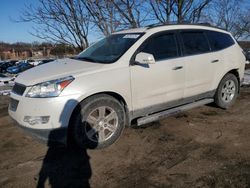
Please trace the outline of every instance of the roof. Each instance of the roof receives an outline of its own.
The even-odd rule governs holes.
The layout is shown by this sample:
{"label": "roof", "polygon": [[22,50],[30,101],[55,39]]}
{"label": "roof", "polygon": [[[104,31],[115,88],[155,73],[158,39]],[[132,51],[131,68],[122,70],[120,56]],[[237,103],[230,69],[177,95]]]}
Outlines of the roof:
{"label": "roof", "polygon": [[180,29],[202,29],[213,30],[223,32],[227,32],[226,30],[213,26],[210,25],[205,23],[199,24],[189,24],[183,23],[185,24],[155,24],[140,28],[136,28],[132,29],[124,30],[116,32],[115,34],[130,33],[141,33],[149,31],[157,31],[171,29],[169,30]]}
{"label": "roof", "polygon": [[214,26],[208,23],[168,23],[164,24],[153,24],[148,26],[147,28],[149,29],[158,27],[167,26],[204,26],[206,27],[219,29],[224,30],[224,29]]}

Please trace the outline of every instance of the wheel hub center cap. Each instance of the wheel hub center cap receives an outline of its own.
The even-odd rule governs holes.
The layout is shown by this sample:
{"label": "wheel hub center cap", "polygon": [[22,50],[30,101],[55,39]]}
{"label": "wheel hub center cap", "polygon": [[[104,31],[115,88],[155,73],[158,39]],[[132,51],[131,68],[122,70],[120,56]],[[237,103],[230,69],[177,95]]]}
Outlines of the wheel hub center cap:
{"label": "wheel hub center cap", "polygon": [[98,124],[99,126],[103,126],[104,124],[104,122],[103,121],[99,121]]}

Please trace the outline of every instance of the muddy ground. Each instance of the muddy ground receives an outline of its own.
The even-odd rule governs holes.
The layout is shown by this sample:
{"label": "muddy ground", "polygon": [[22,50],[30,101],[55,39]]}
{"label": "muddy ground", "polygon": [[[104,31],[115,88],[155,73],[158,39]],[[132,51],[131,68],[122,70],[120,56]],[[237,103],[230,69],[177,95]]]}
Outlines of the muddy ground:
{"label": "muddy ground", "polygon": [[188,187],[250,187],[250,88],[243,88],[239,98],[233,107],[227,111],[210,106],[206,106],[194,109],[174,117],[170,117],[142,128],[133,129],[129,128],[125,129],[119,141],[107,149],[101,150],[70,150],[68,149],[48,147],[36,141],[14,125],[8,116],[7,111],[7,104],[9,99],[6,95],[0,98],[0,187],[85,187],[89,186],[94,187]]}

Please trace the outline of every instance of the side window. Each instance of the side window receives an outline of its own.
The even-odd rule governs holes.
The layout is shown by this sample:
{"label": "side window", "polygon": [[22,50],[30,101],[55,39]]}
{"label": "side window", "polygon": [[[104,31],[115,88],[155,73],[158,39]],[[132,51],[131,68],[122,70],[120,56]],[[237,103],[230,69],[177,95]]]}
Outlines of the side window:
{"label": "side window", "polygon": [[189,31],[185,32],[181,32],[180,34],[182,38],[184,47],[184,54],[187,55],[191,55],[196,54],[205,53],[210,51],[209,45],[206,37],[204,33],[202,32],[198,32]]}
{"label": "side window", "polygon": [[217,50],[221,50],[233,45],[234,43],[234,41],[231,36],[225,33],[222,33],[214,31],[207,31],[207,35],[211,46],[212,50],[216,51]]}
{"label": "side window", "polygon": [[148,53],[153,54],[154,57],[156,61],[159,60],[170,58],[173,58],[178,56],[178,50],[175,35],[172,33],[168,33],[170,34],[166,34],[154,37],[150,39],[149,40],[146,45],[141,51],[144,52]]}

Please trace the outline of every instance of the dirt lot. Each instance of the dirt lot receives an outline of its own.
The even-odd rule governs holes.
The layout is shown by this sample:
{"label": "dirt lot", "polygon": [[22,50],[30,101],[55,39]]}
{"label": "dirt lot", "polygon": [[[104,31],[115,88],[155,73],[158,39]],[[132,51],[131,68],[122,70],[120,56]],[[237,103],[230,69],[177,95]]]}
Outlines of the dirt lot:
{"label": "dirt lot", "polygon": [[7,109],[8,97],[4,96],[0,98],[0,136],[1,140],[0,145],[0,187],[74,187],[85,187],[89,185],[92,187],[140,187],[250,187],[250,88],[243,88],[241,94],[236,103],[230,110],[226,111],[210,106],[200,107],[174,117],[167,118],[155,123],[151,124],[146,127],[137,129],[127,128],[118,142],[106,149],[102,150],[94,150],[82,151],[59,148],[49,148],[44,145],[37,142],[14,126],[7,114]]}

